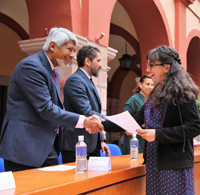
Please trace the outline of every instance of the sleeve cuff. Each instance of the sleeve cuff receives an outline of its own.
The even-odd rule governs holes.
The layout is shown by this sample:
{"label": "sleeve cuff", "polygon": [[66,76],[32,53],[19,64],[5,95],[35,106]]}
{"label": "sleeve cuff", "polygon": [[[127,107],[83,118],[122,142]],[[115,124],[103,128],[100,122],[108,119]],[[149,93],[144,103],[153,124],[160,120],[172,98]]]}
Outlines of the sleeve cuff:
{"label": "sleeve cuff", "polygon": [[80,115],[79,119],[75,127],[76,128],[84,128],[85,115],[84,117],[84,115]]}
{"label": "sleeve cuff", "polygon": [[155,129],[155,141],[160,141],[161,135],[161,130],[159,129]]}

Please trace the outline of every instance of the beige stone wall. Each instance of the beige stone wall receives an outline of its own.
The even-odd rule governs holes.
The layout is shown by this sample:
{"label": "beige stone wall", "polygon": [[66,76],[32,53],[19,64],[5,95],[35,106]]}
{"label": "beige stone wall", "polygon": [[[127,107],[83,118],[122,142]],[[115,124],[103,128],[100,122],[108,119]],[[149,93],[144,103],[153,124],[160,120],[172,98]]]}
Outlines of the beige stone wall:
{"label": "beige stone wall", "polygon": [[172,40],[173,46],[175,46],[175,0],[160,0],[160,4],[161,3],[166,15],[168,22],[170,30],[170,32]]}
{"label": "beige stone wall", "polygon": [[23,58],[27,57],[27,56],[24,52],[23,53],[19,47],[18,43],[21,39],[18,34],[11,29],[7,26],[2,23],[0,23],[0,30],[1,34],[0,39],[0,46],[1,44],[0,51],[1,56],[0,59],[0,75],[11,77],[13,71],[16,66]]}
{"label": "beige stone wall", "polygon": [[[195,29],[200,30],[200,23],[199,19],[200,15],[200,1],[196,0],[193,4],[189,5],[189,8],[186,9],[186,38],[193,29]],[[174,47],[175,45],[175,0],[160,0],[160,4],[161,3],[166,15],[168,22],[170,30],[172,40],[173,44]]]}
{"label": "beige stone wall", "polygon": [[[198,9],[194,9],[195,12],[194,13],[189,9],[187,7],[186,12],[186,37],[188,36],[190,32],[194,29],[196,29],[200,31],[200,22],[198,14],[199,15],[200,15],[200,3],[199,1],[197,5],[196,5],[199,10]],[[195,2],[197,2],[196,0]],[[199,12],[197,12],[198,10]]]}
{"label": "beige stone wall", "polygon": [[195,0],[194,3],[189,5],[189,7],[199,18],[200,16],[200,1],[199,0]]}

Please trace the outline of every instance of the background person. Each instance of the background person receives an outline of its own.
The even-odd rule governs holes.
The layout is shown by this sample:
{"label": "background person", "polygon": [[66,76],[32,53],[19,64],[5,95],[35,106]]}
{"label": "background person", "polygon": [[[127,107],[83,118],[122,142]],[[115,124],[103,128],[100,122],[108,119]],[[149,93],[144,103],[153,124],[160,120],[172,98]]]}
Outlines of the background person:
{"label": "background person", "polygon": [[197,99],[199,92],[197,87],[194,83],[189,75],[181,65],[178,52],[174,48],[167,46],[161,46],[149,51],[147,55],[147,70],[151,75],[152,79],[156,85],[145,105],[133,116],[139,124],[143,124],[145,120],[145,130],[137,130],[138,134],[147,140],[146,145],[146,151],[144,154],[144,159],[146,163],[146,194],[177,194],[181,193],[182,195],[186,194],[191,195],[195,194],[194,189],[194,159],[193,138],[200,133],[200,122],[197,104],[195,99]]}
{"label": "background person", "polygon": [[[134,91],[134,95],[130,97],[128,101],[125,103],[123,112],[124,111],[128,111],[132,116],[144,105],[144,103],[148,97],[154,86],[154,84],[151,78],[152,77],[148,75],[145,75],[141,76],[139,81],[138,86]],[[123,146],[122,153],[123,155],[128,154],[130,154],[130,141],[132,137],[132,134],[126,131],[125,132],[123,135],[124,136],[123,141]],[[139,142],[139,153],[142,153],[144,150],[144,145],[145,141],[141,136],[137,135],[137,138]]]}
{"label": "background person", "polygon": [[78,42],[74,34],[68,30],[63,28],[52,28],[48,36],[42,51],[34,55],[32,55],[22,60],[16,67],[12,75],[9,87],[6,116],[5,116],[0,134],[0,157],[4,159],[5,171],[16,171],[29,169],[38,167],[58,164],[58,156],[60,151],[62,138],[62,130],[61,126],[66,127],[72,131],[73,131],[75,127],[84,127],[88,128],[94,133],[100,132],[104,127],[101,125],[99,116],[93,117],[87,117],[83,116],[63,110],[63,106],[60,95],[60,77],[58,71],[54,68],[63,62],[66,66],[73,59],[76,46]]}
{"label": "background person", "polygon": [[[96,88],[92,80],[92,76],[97,77],[99,76],[102,67],[101,60],[100,51],[98,48],[88,45],[82,47],[79,51],[77,55],[78,68],[76,72],[69,77],[66,82],[64,88],[64,105],[66,110],[87,116],[95,114],[104,117],[100,114],[101,112],[101,101]],[[87,145],[88,159],[90,155],[91,156],[100,156],[100,148],[104,152],[105,149],[107,156],[110,156],[110,152],[109,148],[105,143],[105,138],[103,132],[95,134],[90,134],[81,128],[73,131],[68,131],[67,128],[64,134],[62,148],[62,158],[64,163],[73,162],[75,161],[75,146],[78,141],[78,135],[84,135],[84,141]]]}

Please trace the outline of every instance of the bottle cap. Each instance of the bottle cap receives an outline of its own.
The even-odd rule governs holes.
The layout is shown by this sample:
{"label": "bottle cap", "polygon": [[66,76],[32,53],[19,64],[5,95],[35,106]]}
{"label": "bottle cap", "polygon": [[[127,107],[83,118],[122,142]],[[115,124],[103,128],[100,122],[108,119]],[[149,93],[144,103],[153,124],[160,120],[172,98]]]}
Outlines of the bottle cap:
{"label": "bottle cap", "polygon": [[78,138],[79,141],[83,141],[84,139],[84,135],[79,135]]}
{"label": "bottle cap", "polygon": [[136,134],[132,134],[132,137],[135,138],[136,138]]}

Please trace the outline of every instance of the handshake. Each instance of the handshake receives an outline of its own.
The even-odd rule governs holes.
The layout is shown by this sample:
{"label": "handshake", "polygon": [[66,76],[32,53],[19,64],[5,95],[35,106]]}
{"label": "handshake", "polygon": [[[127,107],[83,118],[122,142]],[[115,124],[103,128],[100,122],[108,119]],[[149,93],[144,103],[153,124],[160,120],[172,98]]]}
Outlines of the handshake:
{"label": "handshake", "polygon": [[85,117],[84,126],[85,130],[91,134],[94,134],[102,131],[103,129],[104,131],[104,127],[101,122],[105,120],[100,117],[101,116],[96,115],[92,115],[88,117]]}

